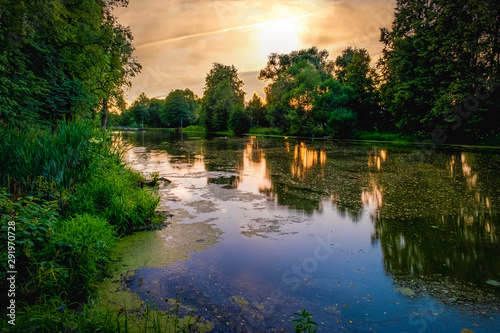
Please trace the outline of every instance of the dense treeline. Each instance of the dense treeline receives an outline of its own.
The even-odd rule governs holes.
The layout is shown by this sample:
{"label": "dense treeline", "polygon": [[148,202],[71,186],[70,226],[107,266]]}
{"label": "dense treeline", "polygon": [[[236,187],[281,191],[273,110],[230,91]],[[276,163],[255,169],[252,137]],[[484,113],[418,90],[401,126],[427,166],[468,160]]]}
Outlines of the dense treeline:
{"label": "dense treeline", "polygon": [[[499,79],[500,21],[500,6],[496,1],[400,0],[396,4],[394,21],[391,28],[381,28],[382,55],[374,67],[367,49],[348,47],[332,61],[326,50],[321,51],[314,47],[285,54],[270,54],[266,65],[259,74],[259,79],[268,83],[265,89],[265,103],[255,94],[243,108],[243,85],[234,66],[215,64],[207,76],[202,98],[198,100],[197,112],[190,119],[190,123],[204,125],[210,132],[236,127],[238,132],[246,132],[250,126],[276,127],[284,134],[350,136],[357,131],[392,131],[437,143],[452,142],[498,142],[500,134],[500,93],[497,89]],[[154,125],[152,117],[149,125]],[[166,121],[161,126],[169,126]]]}
{"label": "dense treeline", "polygon": [[1,0],[0,11],[0,101],[0,125],[19,128],[40,127],[54,127],[59,119],[87,118],[96,116],[97,110],[102,109],[103,127],[106,123],[109,106],[123,104],[123,86],[130,84],[129,80],[139,72],[141,67],[133,56],[132,35],[130,29],[119,24],[112,14],[112,7],[126,5],[127,0],[109,1],[84,0],[73,2],[59,0],[29,1],[17,1]]}
{"label": "dense treeline", "polygon": [[440,143],[446,141],[446,137],[456,140],[463,138],[468,141],[479,141],[500,134],[500,91],[496,90],[500,77],[499,66],[500,42],[499,38],[500,20],[500,2],[485,0],[471,1],[462,0],[454,1],[436,0],[432,1],[398,0],[392,29],[381,29],[381,41],[384,45],[382,57],[379,62],[382,78],[380,90],[384,108],[399,129],[406,132],[435,132],[433,141]]}

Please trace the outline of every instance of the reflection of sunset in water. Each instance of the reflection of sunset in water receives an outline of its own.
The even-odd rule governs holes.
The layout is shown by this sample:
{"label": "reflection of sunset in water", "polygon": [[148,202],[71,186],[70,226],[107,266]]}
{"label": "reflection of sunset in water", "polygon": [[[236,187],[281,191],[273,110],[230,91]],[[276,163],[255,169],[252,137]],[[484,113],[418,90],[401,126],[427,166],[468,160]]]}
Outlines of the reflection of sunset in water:
{"label": "reflection of sunset in water", "polygon": [[305,178],[305,173],[313,166],[318,164],[323,166],[326,164],[327,160],[326,152],[324,150],[312,149],[308,148],[305,143],[301,142],[302,143],[296,145],[294,151],[294,161],[291,167],[291,175],[300,178]]}
{"label": "reflection of sunset in water", "polygon": [[[490,198],[485,195],[481,193],[481,191],[478,187],[479,178],[478,173],[474,171],[472,166],[475,162],[474,159],[474,155],[469,153],[461,153],[459,158],[455,155],[451,155],[451,160],[447,163],[447,167],[450,171],[451,177],[453,178],[462,174],[465,180],[468,190],[474,194],[474,198],[476,202],[489,209],[491,205]],[[457,161],[461,161],[461,170],[455,170],[455,168],[460,168],[460,163]]]}
{"label": "reflection of sunset in water", "polygon": [[471,190],[475,187],[476,187],[478,179],[478,175],[477,174],[472,172],[472,168],[469,166],[468,162],[468,158],[466,153],[462,153],[461,156],[462,164],[462,168],[463,174],[467,181],[467,183],[469,190]]}
{"label": "reflection of sunset in water", "polygon": [[376,213],[381,207],[383,202],[383,195],[382,191],[377,184],[374,178],[371,178],[369,182],[370,182],[369,189],[363,190],[361,195],[363,203],[364,204],[369,206],[370,211],[372,215]]}
{"label": "reflection of sunset in water", "polygon": [[[258,145],[258,141],[251,138],[249,142],[245,146],[243,153],[243,169],[241,172],[242,175],[240,184],[243,189],[252,191],[253,192],[270,192],[272,188],[272,184],[269,171],[268,170],[264,152]],[[245,177],[247,175],[250,177]]]}
{"label": "reflection of sunset in water", "polygon": [[381,170],[382,164],[384,162],[386,162],[387,156],[387,150],[383,149],[374,148],[369,154],[368,163],[368,167],[375,167],[378,169],[376,170]]}

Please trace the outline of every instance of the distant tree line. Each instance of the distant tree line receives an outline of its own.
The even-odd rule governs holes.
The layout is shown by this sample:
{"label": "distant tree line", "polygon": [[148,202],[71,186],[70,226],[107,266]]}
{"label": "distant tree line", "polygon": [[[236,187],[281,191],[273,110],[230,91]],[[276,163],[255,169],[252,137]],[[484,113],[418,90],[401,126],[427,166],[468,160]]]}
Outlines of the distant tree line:
{"label": "distant tree line", "polygon": [[199,99],[190,89],[181,90],[177,89],[170,92],[170,94],[164,99],[153,98],[149,99],[143,91],[132,104],[127,108],[122,110],[120,115],[115,114],[112,121],[113,125],[122,126],[138,127],[145,126],[158,128],[165,127],[180,128],[181,126],[185,127],[190,125],[197,120],[196,110],[199,105]]}

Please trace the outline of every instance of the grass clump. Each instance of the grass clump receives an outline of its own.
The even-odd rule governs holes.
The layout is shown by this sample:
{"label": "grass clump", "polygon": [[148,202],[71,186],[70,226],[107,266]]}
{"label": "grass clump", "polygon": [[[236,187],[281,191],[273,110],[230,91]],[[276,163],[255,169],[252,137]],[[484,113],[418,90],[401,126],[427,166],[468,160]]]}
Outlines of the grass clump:
{"label": "grass clump", "polygon": [[196,125],[190,125],[192,126],[188,126],[184,128],[183,127],[183,131],[188,132],[199,132],[206,133],[206,128],[204,126]]}
{"label": "grass clump", "polygon": [[141,182],[141,176],[117,163],[110,161],[106,161],[108,162],[95,167],[95,172],[90,174],[88,180],[76,186],[75,193],[69,203],[68,207],[69,213],[87,212],[105,219],[112,225],[117,225],[118,232],[125,233],[139,229],[152,222],[152,218],[155,214],[155,210],[159,202],[159,197],[150,190],[139,186]]}

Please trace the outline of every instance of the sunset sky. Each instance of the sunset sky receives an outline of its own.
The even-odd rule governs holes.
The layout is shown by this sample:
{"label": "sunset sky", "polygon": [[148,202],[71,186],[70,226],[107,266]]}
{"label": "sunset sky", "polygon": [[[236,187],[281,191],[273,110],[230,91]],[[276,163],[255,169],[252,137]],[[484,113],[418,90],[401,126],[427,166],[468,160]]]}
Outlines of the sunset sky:
{"label": "sunset sky", "polygon": [[235,66],[245,84],[246,100],[255,92],[264,97],[262,89],[266,84],[257,79],[258,72],[267,64],[267,55],[273,52],[285,53],[314,46],[329,51],[330,59],[334,59],[348,46],[368,49],[374,63],[379,57],[383,45],[379,42],[379,27],[390,27],[396,0],[363,0],[341,1],[315,0],[218,0],[130,0],[128,7],[114,10],[121,24],[131,27],[134,36],[135,54],[143,67],[142,73],[134,79],[132,89],[127,93],[129,104],[143,91],[150,97],[164,98],[171,90],[189,88],[202,97],[206,75],[214,62]]}

